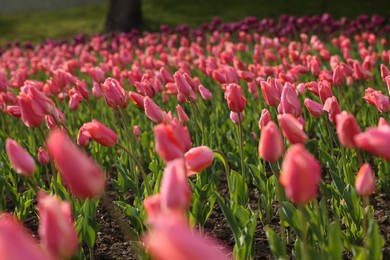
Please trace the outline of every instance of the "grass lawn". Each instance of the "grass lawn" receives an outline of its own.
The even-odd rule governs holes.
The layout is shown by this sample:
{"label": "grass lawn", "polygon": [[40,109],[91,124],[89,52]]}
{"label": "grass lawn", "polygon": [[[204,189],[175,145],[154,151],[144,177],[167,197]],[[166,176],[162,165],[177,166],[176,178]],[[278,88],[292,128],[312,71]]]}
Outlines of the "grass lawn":
{"label": "grass lawn", "polygon": [[[271,1],[259,0],[212,0],[142,0],[143,13],[145,22],[144,30],[157,30],[162,23],[174,26],[184,22],[192,26],[198,26],[205,22],[209,21],[215,16],[219,16],[225,21],[236,21],[246,16],[269,17],[275,17],[285,13],[296,15],[307,15],[320,14],[323,9],[323,1],[327,1],[325,11],[332,13],[335,17],[347,16],[354,17],[362,13],[387,15],[390,9],[390,2],[386,0],[343,0],[337,1],[321,0],[275,0]],[[103,5],[87,6],[58,11],[5,15],[0,15],[0,45],[4,45],[8,41],[20,40],[38,42],[48,38],[67,38],[79,33],[84,33],[90,35],[103,32],[104,24],[108,3]]]}

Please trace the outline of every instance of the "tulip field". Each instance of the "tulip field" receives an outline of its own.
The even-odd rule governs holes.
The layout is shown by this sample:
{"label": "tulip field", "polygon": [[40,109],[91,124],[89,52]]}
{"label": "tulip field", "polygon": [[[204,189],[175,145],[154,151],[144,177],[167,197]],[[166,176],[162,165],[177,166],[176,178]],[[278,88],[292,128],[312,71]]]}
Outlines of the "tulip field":
{"label": "tulip field", "polygon": [[195,259],[388,259],[390,255],[390,48],[390,24],[387,17],[362,15],[354,19],[334,19],[329,13],[321,16],[281,16],[277,19],[249,17],[239,22],[225,23],[216,18],[199,28],[161,26],[159,32],[138,32],[88,36],[79,35],[66,41],[47,40],[39,44],[21,43],[5,46],[0,54],[0,259]]}

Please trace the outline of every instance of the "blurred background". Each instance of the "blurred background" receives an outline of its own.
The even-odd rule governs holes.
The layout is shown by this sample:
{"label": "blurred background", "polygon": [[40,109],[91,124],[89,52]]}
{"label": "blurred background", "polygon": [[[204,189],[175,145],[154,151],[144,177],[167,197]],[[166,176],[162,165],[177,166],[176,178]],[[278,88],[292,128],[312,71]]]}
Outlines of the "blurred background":
{"label": "blurred background", "polygon": [[10,1],[6,0],[0,0],[0,47],[13,42],[18,41],[22,42],[29,41],[36,43],[48,39],[66,39],[78,34],[92,35],[110,31],[129,31],[133,28],[149,31],[155,31],[159,29],[161,24],[166,24],[172,27],[185,23],[192,27],[199,27],[205,22],[209,22],[213,17],[218,16],[225,22],[237,21],[248,16],[256,16],[257,18],[270,17],[276,18],[283,14],[300,16],[305,15],[320,15],[327,11],[335,18],[347,17],[353,18],[361,14],[377,14],[388,17],[390,9],[390,0],[274,0],[270,1],[260,0],[126,0],[17,0]]}

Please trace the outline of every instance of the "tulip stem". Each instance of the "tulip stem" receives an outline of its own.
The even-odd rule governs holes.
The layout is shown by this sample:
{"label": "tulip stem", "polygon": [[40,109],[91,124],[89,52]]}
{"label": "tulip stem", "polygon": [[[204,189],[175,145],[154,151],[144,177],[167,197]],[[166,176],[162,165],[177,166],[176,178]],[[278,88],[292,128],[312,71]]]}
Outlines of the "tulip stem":
{"label": "tulip stem", "polygon": [[363,196],[365,197],[362,197],[363,217],[362,223],[363,227],[363,237],[364,241],[367,241],[367,232],[368,222],[368,218],[366,210],[370,203],[369,202],[369,197],[367,196]]}
{"label": "tulip stem", "polygon": [[136,158],[129,150],[119,143],[115,144],[120,147],[122,149],[127,153],[128,153],[129,157],[135,162],[140,172],[145,184],[146,192],[147,192],[146,196],[149,196],[153,194],[152,190],[148,181],[147,176],[142,166],[138,160]]}
{"label": "tulip stem", "polygon": [[192,101],[190,101],[190,104],[193,116],[194,116],[195,130],[196,131],[195,136],[196,145],[199,146],[198,135],[198,128],[199,128],[197,120],[196,112],[194,108],[194,106]]}
{"label": "tulip stem", "polygon": [[9,128],[8,123],[6,117],[5,117],[3,112],[1,112],[2,118],[3,118],[6,131],[8,137],[11,137]]}
{"label": "tulip stem", "polygon": [[217,150],[213,150],[214,155],[219,155],[215,157],[218,158],[223,164],[225,168],[226,175],[229,191],[229,193],[232,199],[232,188],[230,182],[230,169],[227,158],[226,157],[223,153]]}
{"label": "tulip stem", "polygon": [[301,248],[302,260],[307,260],[309,259],[308,255],[307,238],[307,223],[305,209],[305,205],[300,205],[299,208],[301,212],[301,217],[302,235],[302,242],[303,246]]}
{"label": "tulip stem", "polygon": [[[279,182],[279,173],[277,169],[277,166],[275,162],[271,162],[269,163],[272,171],[276,179],[277,183],[277,195],[279,203],[279,214],[280,222],[281,234],[282,240],[285,246],[286,240],[286,234],[284,224],[283,202],[285,200],[282,188],[280,183]],[[276,171],[275,169],[276,167]]]}
{"label": "tulip stem", "polygon": [[243,141],[242,124],[242,120],[241,113],[238,113],[239,125],[238,124],[239,132],[239,141],[240,151],[241,169],[242,175],[245,181],[246,181],[246,174],[244,165],[243,154]]}
{"label": "tulip stem", "polygon": [[323,115],[328,132],[330,139],[331,139],[330,142],[331,155],[333,156],[334,151],[333,150],[333,134],[327,118],[324,116]]}
{"label": "tulip stem", "polygon": [[[203,122],[200,118],[200,125],[202,136],[202,144],[205,144],[204,140],[205,136],[204,128],[203,123]],[[193,102],[194,106],[197,111],[200,117],[200,112],[199,108],[195,102]]]}

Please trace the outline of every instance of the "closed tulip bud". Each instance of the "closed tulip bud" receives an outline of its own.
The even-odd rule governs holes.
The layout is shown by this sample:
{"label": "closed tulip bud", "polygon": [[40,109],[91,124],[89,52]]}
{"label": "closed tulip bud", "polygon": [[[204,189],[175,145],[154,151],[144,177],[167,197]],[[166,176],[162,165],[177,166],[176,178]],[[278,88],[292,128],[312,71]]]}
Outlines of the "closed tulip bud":
{"label": "closed tulip bud", "polygon": [[336,124],[336,117],[341,111],[340,107],[335,96],[332,97],[327,99],[324,104],[323,109],[323,110],[328,112],[328,117],[331,123]]}
{"label": "closed tulip bud", "polygon": [[44,252],[37,242],[33,239],[31,235],[26,232],[23,227],[16,218],[8,214],[0,214],[0,259],[18,260],[18,259],[41,260],[54,260],[55,258],[50,256],[47,252]]}
{"label": "closed tulip bud", "polygon": [[182,94],[183,96],[187,98],[190,97],[192,90],[191,86],[187,81],[185,77],[182,73],[178,72],[175,72],[174,76],[175,82],[177,89],[178,93]]}
{"label": "closed tulip bud", "polygon": [[116,133],[112,130],[100,122],[94,119],[93,118],[92,122],[86,123],[82,126],[79,132],[80,140],[83,144],[84,141],[83,138],[88,137],[92,139],[100,144],[104,146],[110,147],[116,144],[118,139],[118,137]]}
{"label": "closed tulip bud", "polygon": [[287,151],[282,166],[282,171],[279,180],[285,189],[287,197],[296,204],[303,205],[314,199],[317,193],[317,186],[321,178],[321,168],[319,162],[300,144],[294,144]]}
{"label": "closed tulip bud", "polygon": [[201,96],[204,100],[210,100],[212,97],[212,93],[206,88],[202,85],[200,84],[198,87],[199,92]]}
{"label": "closed tulip bud", "polygon": [[98,83],[94,81],[93,84],[92,91],[92,95],[93,95],[95,99],[99,99],[100,98],[103,96],[103,92],[99,84],[100,83]]}
{"label": "closed tulip bud", "polygon": [[120,107],[126,107],[126,95],[125,91],[118,81],[115,79],[111,78],[107,78],[101,86],[106,102],[108,106],[114,109],[116,109]]}
{"label": "closed tulip bud", "polygon": [[328,81],[324,80],[318,84],[318,86],[319,96],[323,104],[329,97],[330,99],[333,95],[333,94],[330,83]]}
{"label": "closed tulip bud", "polygon": [[35,169],[35,162],[32,156],[15,141],[11,139],[7,138],[9,139],[6,139],[6,152],[11,163],[12,168],[19,174],[27,176],[32,176]]}
{"label": "closed tulip bud", "polygon": [[379,127],[377,128],[370,128],[363,132],[359,134],[355,135],[354,139],[356,146],[370,153],[383,158],[390,162],[390,127]]}
{"label": "closed tulip bud", "polygon": [[365,94],[363,98],[366,102],[370,103],[370,104],[375,106],[379,112],[385,112],[390,110],[390,106],[389,97],[383,95],[381,91],[377,91],[369,87],[365,90]]}
{"label": "closed tulip bud", "polygon": [[276,87],[276,84],[270,84],[269,82],[265,81],[261,81],[261,86],[262,94],[264,98],[267,105],[272,106],[276,106],[279,104],[281,96],[281,92],[279,88]]}
{"label": "closed tulip bud", "polygon": [[335,70],[334,68],[332,80],[333,84],[337,86],[341,86],[344,82],[344,72],[343,68],[339,65],[336,65]]}
{"label": "closed tulip bud", "polygon": [[298,98],[296,94],[295,89],[290,85],[292,84],[285,84],[284,88],[283,89],[281,97],[281,101],[280,103],[282,107],[283,113],[285,113],[292,114],[295,118],[299,117],[302,113],[302,109]]}
{"label": "closed tulip bud", "polygon": [[145,113],[148,118],[153,122],[156,123],[160,123],[162,122],[164,118],[165,112],[147,96],[144,99],[144,103]]}
{"label": "closed tulip bud", "polygon": [[389,76],[390,76],[390,72],[388,68],[383,64],[380,65],[381,76],[384,81],[386,77]]}
{"label": "closed tulip bud", "polygon": [[265,126],[264,126],[261,132],[261,135],[258,149],[259,155],[264,160],[272,162],[276,161],[281,158],[282,155],[284,150],[284,146],[282,137],[276,124],[272,121],[271,121]]}
{"label": "closed tulip bud", "polygon": [[20,118],[21,116],[21,111],[20,106],[19,106],[13,105],[15,106],[7,106],[7,113],[12,116],[16,118]]}
{"label": "closed tulip bud", "polygon": [[381,117],[378,122],[378,128],[385,127],[390,127],[390,124],[382,117]]}
{"label": "closed tulip bud", "polygon": [[304,101],[304,104],[308,110],[310,114],[316,118],[320,117],[324,112],[323,107],[324,106],[310,99],[306,98]]}
{"label": "closed tulip bud", "polygon": [[161,213],[162,213],[161,202],[161,195],[159,194],[155,194],[144,199],[143,204],[144,207],[147,214],[147,221],[149,224],[153,224]]}
{"label": "closed tulip bud", "polygon": [[188,115],[187,115],[182,107],[178,104],[176,107],[177,112],[179,120],[182,124],[186,124],[189,120],[189,119]]}
{"label": "closed tulip bud", "polygon": [[347,148],[352,148],[350,149],[356,148],[356,143],[355,145],[354,137],[361,132],[359,125],[358,125],[354,116],[344,111],[342,112],[336,116],[336,128],[339,140],[342,145]]}
{"label": "closed tulip bud", "polygon": [[181,125],[175,117],[170,123],[166,124],[161,124],[157,125],[154,129],[155,143],[157,153],[166,161],[170,161],[184,156],[184,153],[188,151],[191,147],[191,140],[187,128]]}
{"label": "closed tulip bud", "polygon": [[357,175],[355,183],[355,187],[358,194],[363,197],[367,197],[371,195],[375,190],[375,182],[372,170],[369,164],[365,163],[360,169]]}
{"label": "closed tulip bud", "polygon": [[40,163],[40,164],[44,165],[49,163],[50,161],[50,159],[48,153],[41,147],[39,147],[38,152],[38,160]]}
{"label": "closed tulip bud", "polygon": [[242,112],[245,109],[246,105],[246,100],[243,96],[242,90],[240,86],[234,83],[231,83],[226,86],[225,98],[226,98],[230,111],[232,111],[238,113]]}
{"label": "closed tulip bud", "polygon": [[85,81],[83,80],[76,80],[76,83],[75,81],[78,90],[81,94],[83,98],[88,99],[90,95],[90,92]]}
{"label": "closed tulip bud", "polygon": [[38,195],[38,209],[40,222],[38,231],[42,244],[51,254],[53,256],[58,259],[65,259],[69,258],[77,251],[78,243],[78,236],[75,229],[72,217],[71,206],[69,202],[65,201],[61,201],[57,198],[49,195],[41,191]]}
{"label": "closed tulip bud", "polygon": [[262,128],[266,126],[271,120],[272,122],[271,116],[268,110],[267,109],[263,109],[259,120],[258,125],[259,129],[262,130]]}
{"label": "closed tulip bud", "polygon": [[145,109],[144,104],[144,96],[141,95],[137,93],[130,91],[129,92],[129,96],[133,104],[143,110]]}
{"label": "closed tulip bud", "polygon": [[236,113],[232,111],[230,113],[230,118],[234,124],[238,125],[243,122],[244,118],[243,114],[241,113]]}
{"label": "closed tulip bud", "polygon": [[304,132],[302,124],[294,117],[290,114],[285,114],[283,115],[278,115],[278,120],[283,133],[283,134],[291,144],[299,143],[303,144],[307,142],[308,138],[305,132]]}
{"label": "closed tulip bud", "polygon": [[103,192],[105,184],[105,177],[102,170],[94,161],[81,151],[77,149],[75,145],[71,142],[63,132],[59,130],[52,130],[47,141],[47,147],[50,157],[54,161],[56,166],[65,185],[69,188],[70,192],[79,197],[84,198],[89,198],[97,196]]}
{"label": "closed tulip bud", "polygon": [[192,148],[187,152],[185,153],[185,157],[187,169],[187,176],[190,176],[202,171],[208,167],[213,163],[214,157],[213,152],[209,147],[205,146],[200,146],[198,147]]}
{"label": "closed tulip bud", "polygon": [[168,162],[164,171],[161,184],[161,206],[163,210],[169,209],[170,210],[174,210],[185,211],[189,208],[191,200],[191,193],[186,173],[186,168],[185,162],[183,158],[179,158]]}
{"label": "closed tulip bud", "polygon": [[141,135],[141,131],[138,125],[135,125],[133,128],[133,135],[137,137],[140,137]]}

